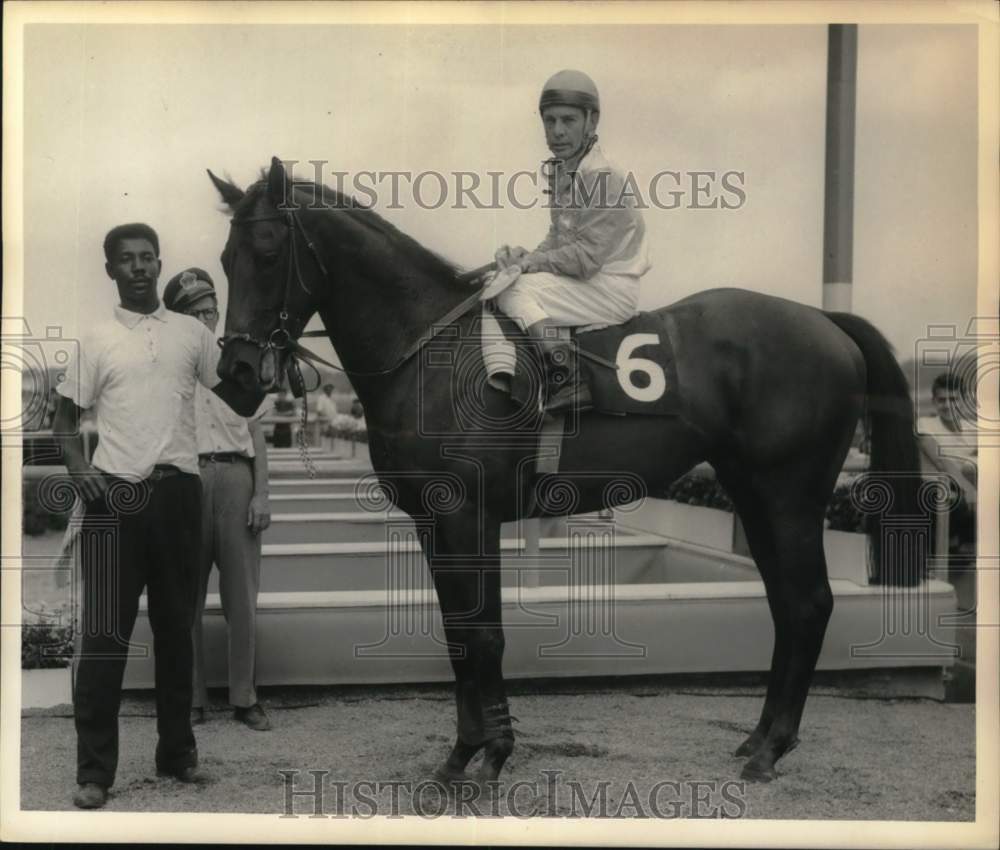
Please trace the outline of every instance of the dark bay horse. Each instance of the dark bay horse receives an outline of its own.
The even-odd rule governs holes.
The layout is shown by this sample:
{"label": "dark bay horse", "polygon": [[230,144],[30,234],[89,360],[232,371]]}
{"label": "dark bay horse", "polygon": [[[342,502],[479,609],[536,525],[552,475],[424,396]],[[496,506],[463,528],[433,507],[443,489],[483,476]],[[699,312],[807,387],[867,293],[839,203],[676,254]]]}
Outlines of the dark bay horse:
{"label": "dark bay horse", "polygon": [[[458,779],[476,752],[485,751],[478,780],[495,780],[515,744],[502,670],[505,641],[501,619],[500,526],[524,513],[532,477],[517,473],[537,450],[538,415],[512,419],[510,397],[485,383],[430,379],[421,366],[421,340],[442,323],[454,332],[436,334],[433,345],[458,347],[466,342],[480,311],[471,308],[476,295],[454,267],[398,231],[374,212],[320,185],[292,183],[276,158],[268,172],[245,192],[208,172],[233,216],[222,260],[230,289],[220,376],[257,392],[274,388],[307,321],[317,312],[365,409],[373,468],[399,508],[434,525],[423,546],[438,597],[456,681],[457,741],[438,775]],[[563,443],[558,474],[589,473],[573,479],[580,514],[607,506],[611,484],[626,474],[655,497],[698,462],[709,461],[735,503],[764,584],[776,635],[760,721],[735,754],[748,757],[742,777],[767,781],[775,776],[774,762],[795,745],[803,709],[833,605],[823,549],[824,513],[860,417],[867,416],[872,447],[870,472],[902,513],[916,503],[919,466],[908,385],[883,336],[865,320],[738,289],[705,291],[661,310],[673,320],[680,412],[672,417],[581,415],[577,432]],[[875,558],[874,582],[890,585],[915,585],[924,577],[922,558],[886,563]],[[445,472],[452,493],[428,499],[426,485]],[[471,405],[481,414],[470,421],[458,414]],[[872,520],[873,544],[880,540],[877,515]]]}

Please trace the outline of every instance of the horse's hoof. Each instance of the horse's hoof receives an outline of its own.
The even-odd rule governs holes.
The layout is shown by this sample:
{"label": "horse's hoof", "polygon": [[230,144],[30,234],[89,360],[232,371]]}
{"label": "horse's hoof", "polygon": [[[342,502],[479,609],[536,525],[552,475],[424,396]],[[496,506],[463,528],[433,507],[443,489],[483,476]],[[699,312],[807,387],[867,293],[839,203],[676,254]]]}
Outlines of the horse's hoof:
{"label": "horse's hoof", "polygon": [[746,757],[752,755],[760,746],[763,740],[750,735],[733,753],[733,757]]}
{"label": "horse's hoof", "polygon": [[450,768],[446,763],[433,771],[433,778],[437,781],[447,786],[453,783],[459,783],[472,781],[472,778],[462,770],[457,770]]}
{"label": "horse's hoof", "polygon": [[748,782],[763,783],[771,782],[777,778],[777,772],[773,766],[757,764],[752,760],[744,766],[740,778]]}

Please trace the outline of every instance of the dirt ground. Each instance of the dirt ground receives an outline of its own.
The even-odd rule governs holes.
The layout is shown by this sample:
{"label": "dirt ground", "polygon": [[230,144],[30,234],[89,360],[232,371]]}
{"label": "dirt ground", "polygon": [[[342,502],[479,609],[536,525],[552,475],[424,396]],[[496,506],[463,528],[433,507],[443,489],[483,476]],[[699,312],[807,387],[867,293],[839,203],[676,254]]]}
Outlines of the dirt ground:
{"label": "dirt ground", "polygon": [[[779,779],[769,784],[739,784],[741,761],[730,755],[756,720],[762,698],[758,689],[626,683],[514,683],[510,705],[517,718],[517,745],[504,773],[505,784],[493,798],[477,798],[478,789],[468,790],[466,814],[584,816],[588,802],[598,800],[590,815],[961,821],[975,818],[975,706],[916,699],[855,699],[819,687],[807,705],[799,747],[779,762]],[[156,777],[153,762],[155,719],[151,693],[129,693],[122,706],[120,768],[107,809],[136,812],[286,812],[286,791],[314,787],[309,771],[324,771],[324,814],[393,814],[454,812],[455,799],[442,801],[435,786],[418,787],[445,757],[453,740],[454,708],[449,686],[265,689],[261,695],[275,728],[269,733],[253,733],[233,720],[219,693],[205,725],[196,727],[201,764],[212,781],[195,787]],[[21,809],[70,810],[74,786],[75,735],[69,706],[25,712],[22,718]],[[292,811],[303,816],[314,813],[310,799],[297,797]],[[362,780],[383,785],[339,787]],[[286,780],[278,771],[299,771]]]}

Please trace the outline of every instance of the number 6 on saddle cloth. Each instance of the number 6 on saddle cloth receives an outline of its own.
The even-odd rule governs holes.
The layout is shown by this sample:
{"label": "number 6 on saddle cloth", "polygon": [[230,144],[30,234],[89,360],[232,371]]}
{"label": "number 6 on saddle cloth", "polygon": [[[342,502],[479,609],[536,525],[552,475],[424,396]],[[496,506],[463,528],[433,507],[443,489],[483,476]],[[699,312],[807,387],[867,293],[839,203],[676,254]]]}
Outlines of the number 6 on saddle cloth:
{"label": "number 6 on saddle cloth", "polygon": [[[613,414],[677,415],[680,404],[672,339],[671,319],[660,314],[640,313],[625,323],[590,331],[570,331],[578,348],[580,377],[590,388],[594,411]],[[482,325],[483,355],[488,376],[502,371],[513,375],[510,394],[515,400],[531,396],[533,385],[525,365],[517,360],[519,353],[517,347],[496,338],[500,332],[511,342],[520,335],[517,325],[494,305],[492,316],[484,313]]]}

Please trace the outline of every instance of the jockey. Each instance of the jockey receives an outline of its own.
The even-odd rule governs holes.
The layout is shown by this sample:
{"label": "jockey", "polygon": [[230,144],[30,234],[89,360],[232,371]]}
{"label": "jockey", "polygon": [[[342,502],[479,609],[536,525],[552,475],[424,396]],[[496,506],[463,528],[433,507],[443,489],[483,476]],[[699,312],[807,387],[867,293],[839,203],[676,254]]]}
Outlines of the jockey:
{"label": "jockey", "polygon": [[621,172],[607,161],[597,144],[596,130],[600,111],[598,92],[592,80],[581,71],[562,70],[550,78],[541,92],[539,109],[552,159],[548,161],[551,224],[548,235],[533,251],[505,245],[496,252],[497,267],[519,266],[523,274],[497,297],[497,304],[541,345],[549,379],[547,411],[557,413],[573,407],[585,409],[591,405],[589,388],[580,385],[571,343],[558,337],[558,326],[610,325],[625,322],[637,313],[640,277],[650,268],[644,222]]}

